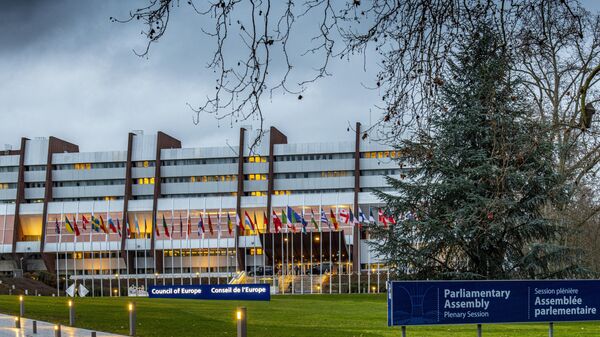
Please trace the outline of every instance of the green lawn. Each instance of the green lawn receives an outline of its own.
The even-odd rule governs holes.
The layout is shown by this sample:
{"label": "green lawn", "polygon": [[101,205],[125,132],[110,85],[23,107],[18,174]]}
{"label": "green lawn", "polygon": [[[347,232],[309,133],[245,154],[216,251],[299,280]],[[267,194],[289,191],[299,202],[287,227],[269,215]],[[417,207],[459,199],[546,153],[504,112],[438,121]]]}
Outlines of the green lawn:
{"label": "green lawn", "polygon": [[[203,301],[197,300],[152,299],[142,298],[136,300],[138,311],[138,326],[137,331],[139,336],[235,336],[235,308],[241,304],[248,308],[248,336],[325,336],[329,337],[368,336],[399,336],[399,329],[386,327],[386,306],[385,295],[377,295],[318,295],[274,296],[270,302]],[[77,327],[128,334],[127,304],[131,299],[122,298],[76,298]],[[68,311],[66,298],[40,297],[26,297],[26,317],[68,324]],[[513,336],[517,337],[536,336],[548,336],[547,325],[539,324],[506,324],[502,325],[484,325],[484,336]],[[464,326],[408,327],[409,337],[462,336],[476,336],[476,328],[473,324]],[[556,323],[555,337],[600,336],[600,323]],[[0,296],[0,312],[15,315],[18,311],[18,298],[14,296]]]}

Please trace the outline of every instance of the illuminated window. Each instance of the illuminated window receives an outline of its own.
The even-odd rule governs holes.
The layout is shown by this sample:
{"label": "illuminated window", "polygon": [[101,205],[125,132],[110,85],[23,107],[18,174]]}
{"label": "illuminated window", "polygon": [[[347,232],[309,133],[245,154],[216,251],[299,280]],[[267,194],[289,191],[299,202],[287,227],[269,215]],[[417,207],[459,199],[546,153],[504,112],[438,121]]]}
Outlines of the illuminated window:
{"label": "illuminated window", "polygon": [[149,179],[147,178],[143,178],[143,184],[149,184]]}
{"label": "illuminated window", "polygon": [[249,180],[255,180],[255,175],[254,174],[250,174],[249,176]]}
{"label": "illuminated window", "polygon": [[190,179],[191,182],[196,182],[196,177],[192,176]]}
{"label": "illuminated window", "polygon": [[84,167],[88,170],[92,169],[91,168],[91,163],[87,163],[86,165],[85,163],[86,167]]}
{"label": "illuminated window", "polygon": [[249,161],[250,163],[254,163],[254,157],[249,157]]}
{"label": "illuminated window", "polygon": [[151,178],[150,179],[150,184],[154,184],[155,182],[155,178],[153,177]]}
{"label": "illuminated window", "polygon": [[144,161],[143,163],[143,167],[147,168],[149,166],[148,161]]}

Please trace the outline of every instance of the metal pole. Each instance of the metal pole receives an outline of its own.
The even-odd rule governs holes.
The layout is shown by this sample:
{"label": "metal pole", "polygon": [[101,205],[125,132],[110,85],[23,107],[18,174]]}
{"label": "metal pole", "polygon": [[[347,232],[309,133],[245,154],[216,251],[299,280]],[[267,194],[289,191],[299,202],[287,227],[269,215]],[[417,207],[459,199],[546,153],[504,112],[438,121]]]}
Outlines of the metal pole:
{"label": "metal pole", "polygon": [[481,324],[477,324],[477,337],[482,337],[482,326]]}
{"label": "metal pole", "polygon": [[236,314],[237,324],[237,337],[247,337],[247,324],[246,307],[238,307]]}
{"label": "metal pole", "polygon": [[32,321],[32,332],[33,334],[37,334],[37,321]]}
{"label": "metal pole", "polygon": [[136,332],[135,333],[136,321],[136,308],[135,303],[130,303],[128,308],[129,312],[129,336],[135,336]]}
{"label": "metal pole", "polygon": [[401,326],[401,335],[402,337],[406,337],[406,326]]}
{"label": "metal pole", "polygon": [[75,311],[73,301],[69,300],[68,302],[69,312],[69,324],[70,326],[74,326],[75,322]]}
{"label": "metal pole", "polygon": [[549,337],[553,337],[554,335],[554,327],[553,322],[550,322],[549,325]]}

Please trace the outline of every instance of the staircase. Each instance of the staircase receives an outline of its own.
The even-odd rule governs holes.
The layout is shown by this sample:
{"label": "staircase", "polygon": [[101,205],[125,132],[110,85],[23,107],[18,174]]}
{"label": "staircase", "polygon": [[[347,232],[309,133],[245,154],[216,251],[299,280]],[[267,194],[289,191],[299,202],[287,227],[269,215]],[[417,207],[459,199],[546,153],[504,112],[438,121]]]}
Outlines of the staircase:
{"label": "staircase", "polygon": [[[284,293],[289,294],[293,292],[295,294],[302,294],[321,293],[321,286],[324,288],[328,287],[328,283],[330,278],[329,275],[307,275],[303,276],[299,275],[287,275],[282,277],[278,277],[279,287],[279,293]],[[293,283],[293,289],[291,288]],[[312,281],[312,287],[311,284],[311,279]]]}
{"label": "staircase", "polygon": [[247,283],[248,279],[247,275],[245,271],[241,271],[241,272],[236,273],[234,277],[229,281],[229,284],[243,284]]}

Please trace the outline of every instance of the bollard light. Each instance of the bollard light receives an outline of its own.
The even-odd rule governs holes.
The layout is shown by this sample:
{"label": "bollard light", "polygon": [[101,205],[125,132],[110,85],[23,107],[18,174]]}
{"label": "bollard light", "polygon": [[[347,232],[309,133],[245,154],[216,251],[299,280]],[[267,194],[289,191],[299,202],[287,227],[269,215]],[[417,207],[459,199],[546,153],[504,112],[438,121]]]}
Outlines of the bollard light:
{"label": "bollard light", "polygon": [[69,324],[70,326],[74,326],[75,324],[75,312],[74,305],[72,300],[70,300],[68,301],[69,313]]}
{"label": "bollard light", "polygon": [[246,307],[239,307],[237,310],[236,314],[237,326],[237,337],[247,337],[247,322]]}
{"label": "bollard light", "polygon": [[135,302],[134,304],[133,302],[128,304],[129,320],[129,335],[131,336],[135,336],[136,330],[135,332],[136,324],[136,311]]}
{"label": "bollard light", "polygon": [[57,337],[61,337],[61,327],[59,323],[58,325],[54,325],[54,336]]}
{"label": "bollard light", "polygon": [[20,329],[21,327],[20,319],[19,317],[15,317],[15,328]]}
{"label": "bollard light", "polygon": [[19,297],[19,312],[20,312],[19,316],[22,317],[23,317],[25,312],[24,303],[24,297],[25,296],[21,295]]}
{"label": "bollard light", "polygon": [[37,321],[32,321],[32,332],[33,334],[37,334]]}

